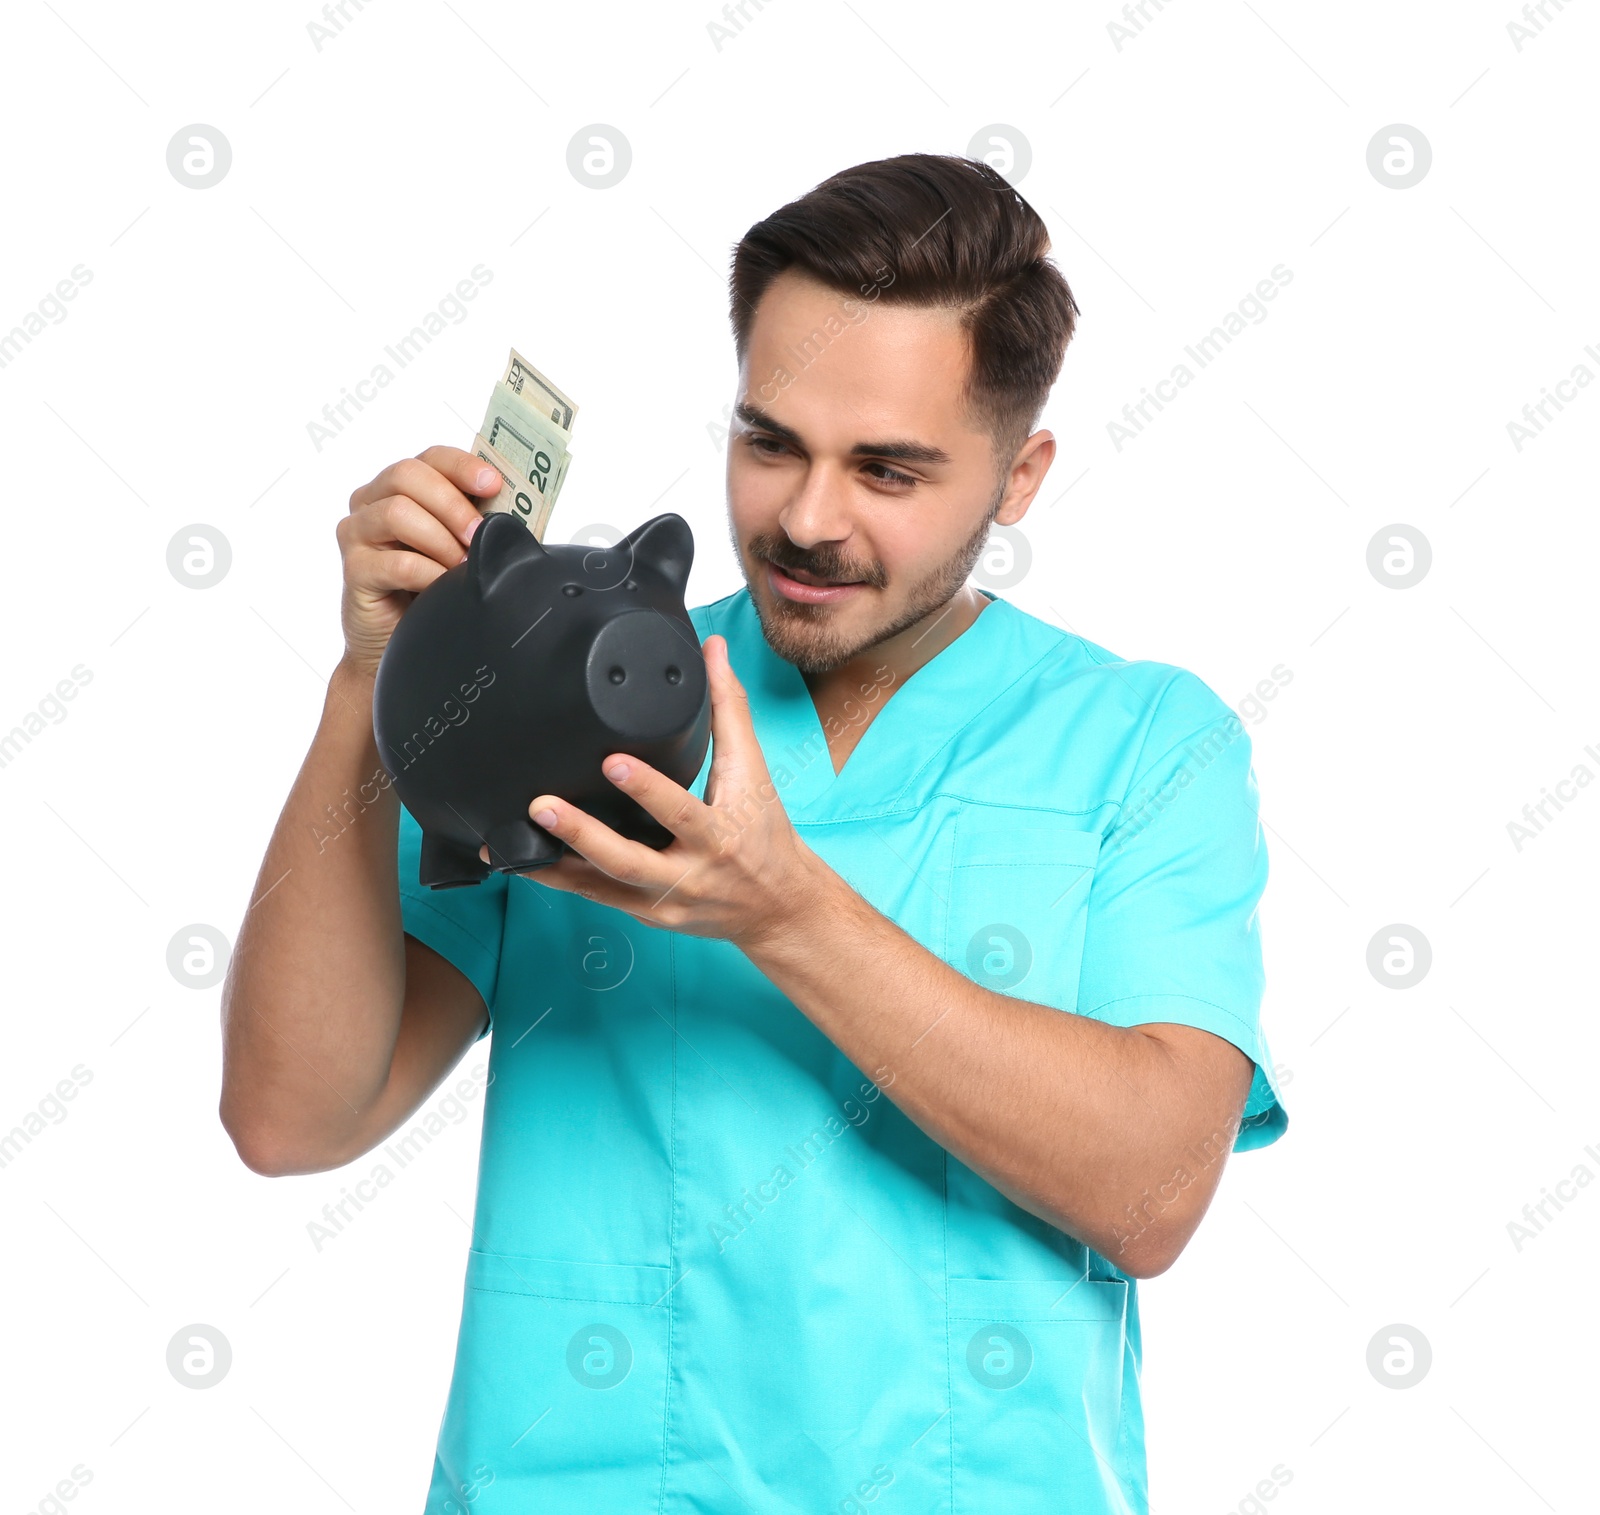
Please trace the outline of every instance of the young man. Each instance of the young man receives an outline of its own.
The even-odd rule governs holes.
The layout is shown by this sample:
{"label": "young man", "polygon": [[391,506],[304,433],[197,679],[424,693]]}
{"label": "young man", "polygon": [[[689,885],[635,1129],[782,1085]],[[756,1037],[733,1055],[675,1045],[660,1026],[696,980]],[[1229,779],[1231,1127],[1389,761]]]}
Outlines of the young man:
{"label": "young man", "polygon": [[[348,1163],[396,1130],[493,1021],[479,1186],[457,1356],[427,1506],[429,1512],[699,1511],[1143,1512],[1147,1504],[1136,1282],[1168,1268],[1201,1222],[1229,1153],[1273,1141],[1286,1126],[1258,1017],[1263,981],[1256,909],[1267,877],[1247,735],[1224,702],[1181,667],[1123,660],[965,582],[992,523],[1021,522],[1052,463],[1054,438],[1035,428],[1077,314],[1035,212],[983,164],[917,154],[848,169],[748,231],[733,260],[732,314],[741,371],[727,470],[730,528],[747,587],[692,612],[711,673],[714,748],[691,790],[619,752],[604,771],[675,834],[662,852],[624,840],[559,796],[539,796],[529,814],[572,849],[551,868],[440,893],[418,885],[419,830],[383,781],[371,728],[372,671],[410,595],[461,559],[486,482],[469,453],[437,446],[357,489],[342,524],[347,645],[316,738],[279,823],[229,972],[222,1116],[245,1161],[259,1173],[305,1173]],[[323,855],[311,839],[328,799],[364,783],[378,797]]]}

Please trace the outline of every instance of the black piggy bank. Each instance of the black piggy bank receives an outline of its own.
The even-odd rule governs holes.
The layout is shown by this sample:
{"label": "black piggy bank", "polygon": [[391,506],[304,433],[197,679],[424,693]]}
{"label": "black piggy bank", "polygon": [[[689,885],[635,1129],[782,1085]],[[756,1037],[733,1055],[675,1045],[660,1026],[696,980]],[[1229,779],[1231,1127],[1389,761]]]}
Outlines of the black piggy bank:
{"label": "black piggy bank", "polygon": [[[404,805],[422,828],[419,882],[436,889],[480,883],[490,873],[537,869],[558,860],[566,845],[532,822],[528,807],[539,794],[553,794],[587,811],[624,836],[658,849],[671,843],[671,833],[603,776],[600,764],[613,751],[633,754],[688,788],[701,769],[710,737],[709,686],[699,639],[684,604],[694,542],[688,523],[672,512],[646,521],[611,548],[543,544],[512,514],[493,513],[474,532],[466,561],[447,571],[415,597],[391,635],[376,676],[373,715],[378,752]],[[491,863],[478,857],[487,843]]]}

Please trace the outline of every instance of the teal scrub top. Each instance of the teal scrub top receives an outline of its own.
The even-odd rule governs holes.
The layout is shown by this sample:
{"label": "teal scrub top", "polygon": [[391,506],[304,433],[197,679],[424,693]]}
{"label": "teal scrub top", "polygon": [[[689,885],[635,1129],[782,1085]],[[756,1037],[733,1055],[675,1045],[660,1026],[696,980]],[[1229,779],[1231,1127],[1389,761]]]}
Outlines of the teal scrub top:
{"label": "teal scrub top", "polygon": [[[1142,1515],[1148,1508],[1137,1286],[1108,1259],[1015,1205],[924,1133],[732,945],[646,926],[626,913],[513,876],[440,892],[418,885],[419,828],[402,808],[398,861],[404,929],[460,968],[493,1014],[477,1196],[458,1343],[426,1508],[429,1515],[901,1512],[905,1515]],[[766,644],[747,589],[690,611],[698,635],[723,634],[781,802],[804,840],[858,892],[938,958],[990,989],[1118,1026],[1180,1021],[1238,1045],[1256,1064],[1236,1151],[1272,1143],[1288,1123],[1258,1015],[1264,985],[1257,910],[1268,872],[1247,731],[1197,676],[1165,663],[1123,660],[994,596],[968,629],[891,692],[837,776],[805,680]],[[1176,1187],[1228,1145],[1182,1154]],[[710,755],[692,789],[703,797]]]}

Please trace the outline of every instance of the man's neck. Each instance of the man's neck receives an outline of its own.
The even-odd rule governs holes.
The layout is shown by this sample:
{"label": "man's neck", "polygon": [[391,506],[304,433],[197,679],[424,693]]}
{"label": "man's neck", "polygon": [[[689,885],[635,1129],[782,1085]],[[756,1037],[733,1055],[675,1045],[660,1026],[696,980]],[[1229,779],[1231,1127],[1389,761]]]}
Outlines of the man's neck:
{"label": "man's neck", "polygon": [[940,609],[839,667],[820,674],[803,674],[824,731],[828,736],[830,755],[836,775],[888,699],[912,675],[970,627],[990,601],[976,589],[966,585]]}

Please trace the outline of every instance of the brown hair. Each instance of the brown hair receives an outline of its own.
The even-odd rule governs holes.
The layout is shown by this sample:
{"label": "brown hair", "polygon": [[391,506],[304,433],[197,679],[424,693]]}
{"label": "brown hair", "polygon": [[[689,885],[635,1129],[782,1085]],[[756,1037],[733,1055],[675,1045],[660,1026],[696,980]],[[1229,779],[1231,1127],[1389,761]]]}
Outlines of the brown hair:
{"label": "brown hair", "polygon": [[1051,244],[1044,223],[1030,205],[987,163],[950,155],[907,154],[844,169],[750,228],[734,250],[730,274],[731,316],[737,355],[743,362],[757,305],[776,275],[792,267],[839,291],[905,305],[959,308],[972,359],[962,399],[970,416],[992,433],[998,462],[1005,467],[1035,425],[1058,375],[1079,311],[1066,280],[1046,254]]}

